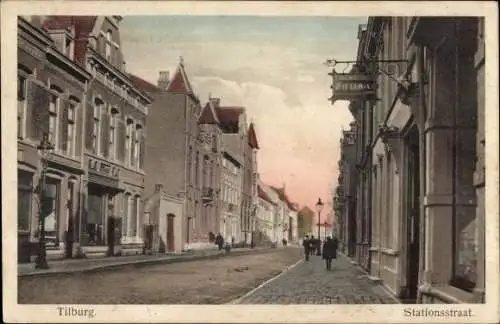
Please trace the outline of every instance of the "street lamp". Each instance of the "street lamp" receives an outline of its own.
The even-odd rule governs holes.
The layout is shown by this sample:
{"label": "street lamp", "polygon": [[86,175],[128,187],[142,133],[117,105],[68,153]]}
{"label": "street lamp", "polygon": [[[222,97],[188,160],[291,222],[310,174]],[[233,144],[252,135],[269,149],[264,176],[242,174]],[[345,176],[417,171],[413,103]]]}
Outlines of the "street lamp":
{"label": "street lamp", "polygon": [[47,214],[51,212],[52,204],[52,200],[55,195],[55,193],[47,191],[46,184],[46,176],[45,176],[48,165],[48,158],[54,149],[54,145],[48,140],[48,136],[45,132],[42,139],[36,150],[40,153],[41,161],[41,172],[38,189],[39,199],[39,244],[38,255],[35,261],[35,269],[49,269],[46,256],[45,235],[45,219]]}
{"label": "street lamp", "polygon": [[[320,198],[318,198],[318,202],[316,204],[316,208],[318,215],[318,240],[320,240],[320,218],[321,212],[323,208],[324,205]],[[318,245],[317,251],[317,255],[321,255],[320,249]]]}

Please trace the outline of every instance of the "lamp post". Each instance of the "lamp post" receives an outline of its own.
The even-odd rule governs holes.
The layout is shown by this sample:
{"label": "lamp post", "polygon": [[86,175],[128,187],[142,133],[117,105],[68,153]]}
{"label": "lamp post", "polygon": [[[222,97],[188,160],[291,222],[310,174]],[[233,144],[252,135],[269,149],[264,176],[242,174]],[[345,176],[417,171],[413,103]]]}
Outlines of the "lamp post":
{"label": "lamp post", "polygon": [[42,140],[37,147],[38,152],[40,153],[41,161],[41,171],[38,189],[39,199],[39,240],[39,246],[37,258],[35,260],[35,269],[49,269],[46,256],[45,235],[45,219],[47,215],[52,207],[52,202],[53,194],[46,191],[46,178],[45,176],[48,165],[48,158],[54,149],[54,145],[48,140],[48,135],[45,133],[42,138]]}
{"label": "lamp post", "polygon": [[[318,240],[320,240],[320,218],[321,212],[323,208],[324,205],[320,198],[318,198],[318,202],[316,204],[316,209],[318,213]],[[321,255],[320,247],[318,246],[316,255]]]}

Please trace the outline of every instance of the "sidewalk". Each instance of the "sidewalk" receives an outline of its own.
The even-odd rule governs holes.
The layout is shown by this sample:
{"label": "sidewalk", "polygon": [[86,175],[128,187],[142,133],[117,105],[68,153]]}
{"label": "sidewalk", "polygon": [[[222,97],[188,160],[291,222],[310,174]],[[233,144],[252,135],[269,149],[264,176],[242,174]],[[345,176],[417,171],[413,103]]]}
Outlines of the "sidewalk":
{"label": "sidewalk", "polygon": [[[217,249],[208,249],[206,250],[198,250],[186,252],[179,254],[138,255],[132,256],[126,256],[106,257],[83,259],[70,259],[49,261],[49,269],[43,270],[35,269],[35,263],[22,264],[18,264],[18,277],[37,276],[93,271],[117,268],[132,265],[141,265],[161,263],[170,263],[197,260],[226,256],[226,253]],[[264,247],[257,247],[253,249],[249,248],[235,248],[231,250],[227,256],[236,256],[251,253],[264,252],[275,249]]]}

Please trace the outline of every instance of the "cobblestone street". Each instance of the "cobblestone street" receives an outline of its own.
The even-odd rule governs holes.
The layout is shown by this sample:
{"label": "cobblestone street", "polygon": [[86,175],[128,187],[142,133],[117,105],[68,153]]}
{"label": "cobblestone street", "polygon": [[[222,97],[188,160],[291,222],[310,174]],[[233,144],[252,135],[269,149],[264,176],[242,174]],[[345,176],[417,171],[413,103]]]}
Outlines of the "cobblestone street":
{"label": "cobblestone street", "polygon": [[47,277],[18,277],[18,301],[22,304],[180,304],[222,304],[230,302],[283,271],[288,266],[294,264],[302,257],[302,250],[297,248],[275,249],[274,251],[237,256],[231,256],[208,260],[188,261],[170,264],[136,266],[127,266],[118,269],[85,273],[58,274]]}
{"label": "cobblestone street", "polygon": [[279,277],[239,300],[237,304],[376,304],[397,303],[381,286],[371,282],[362,271],[355,266],[344,256],[340,256],[332,263],[332,271],[326,272],[324,262],[320,256],[311,256],[309,262],[302,262]]}

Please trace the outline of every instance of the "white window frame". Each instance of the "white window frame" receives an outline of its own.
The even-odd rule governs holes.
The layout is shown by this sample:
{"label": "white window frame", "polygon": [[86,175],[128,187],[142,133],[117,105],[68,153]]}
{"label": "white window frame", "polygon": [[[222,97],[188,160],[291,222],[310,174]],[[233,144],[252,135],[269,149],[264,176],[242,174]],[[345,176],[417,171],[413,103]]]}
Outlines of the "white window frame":
{"label": "white window frame", "polygon": [[[29,76],[24,73],[18,73],[18,86],[19,84],[19,79],[24,79],[23,86],[23,100],[19,102],[19,96],[18,99],[18,109],[17,113],[18,125],[19,128],[17,133],[18,137],[22,139],[26,137],[26,112],[27,102],[26,98],[28,93],[27,91],[28,83],[28,77]],[[19,88],[18,91],[19,93]]]}
{"label": "white window frame", "polygon": [[53,144],[56,151],[59,151],[59,121],[60,113],[59,115],[60,102],[59,93],[52,89],[50,90],[49,97],[49,129],[48,133],[49,141]]}
{"label": "white window frame", "polygon": [[105,56],[106,60],[111,62],[112,58],[112,31],[110,30],[108,30],[105,35]]}
{"label": "white window frame", "polygon": [[78,104],[75,100],[70,100],[68,109],[67,128],[68,137],[67,148],[66,153],[71,156],[75,156],[76,136],[77,114],[77,108]]}
{"label": "white window frame", "polygon": [[101,111],[104,106],[104,103],[99,98],[95,98],[97,99],[94,99],[93,110],[93,135],[92,133],[93,141],[93,149],[95,154],[98,155],[100,154],[100,135]]}

